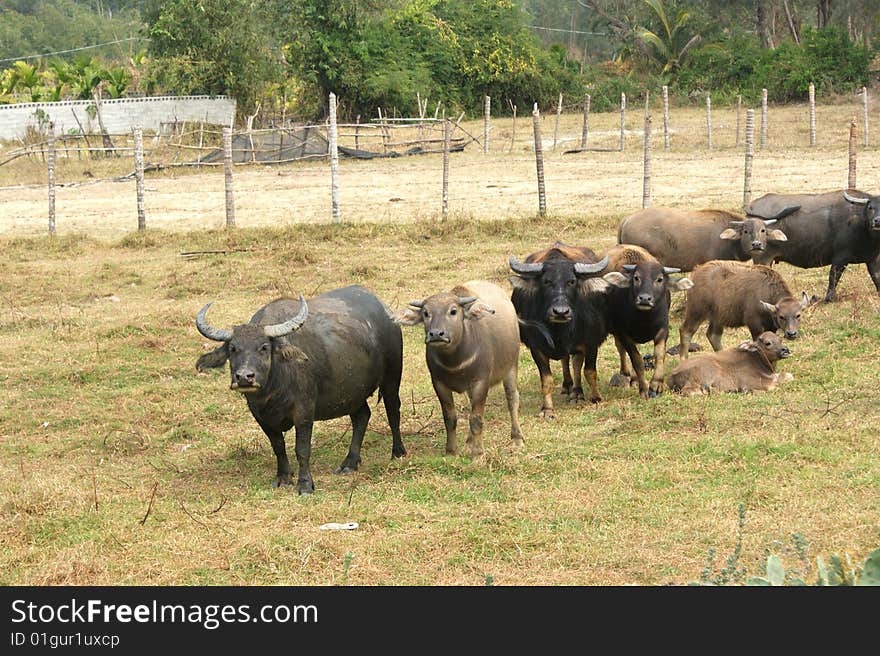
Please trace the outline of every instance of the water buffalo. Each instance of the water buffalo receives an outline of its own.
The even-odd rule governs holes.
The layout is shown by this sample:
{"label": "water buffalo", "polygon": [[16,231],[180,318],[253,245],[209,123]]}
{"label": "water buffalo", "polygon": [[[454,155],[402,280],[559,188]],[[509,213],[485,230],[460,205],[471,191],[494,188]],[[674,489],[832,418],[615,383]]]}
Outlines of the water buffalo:
{"label": "water buffalo", "polygon": [[713,259],[736,260],[744,261],[764,252],[768,245],[786,241],[786,235],[783,231],[768,227],[774,224],[776,217],[748,218],[727,211],[710,209],[698,210],[687,210],[659,207],[651,207],[639,211],[621,221],[618,230],[618,243],[642,246],[665,266],[674,267],[684,271],[690,271],[699,264]]}
{"label": "water buffalo", "polygon": [[471,404],[469,431],[466,447],[469,455],[476,458],[483,453],[483,416],[489,389],[499,383],[503,383],[511,424],[511,441],[515,448],[522,447],[523,437],[518,418],[519,396],[517,385],[519,346],[518,322],[514,308],[505,291],[493,283],[475,280],[454,287],[450,292],[438,293],[423,300],[410,302],[409,307],[395,318],[404,325],[424,324],[426,359],[434,388],[440,402],[446,430],[446,454],[457,454],[456,428],[457,418],[453,392],[467,394]]}
{"label": "water buffalo", "polygon": [[232,389],[244,394],[252,415],[271,442],[277,461],[277,475],[273,486],[291,485],[291,470],[286,451],[284,432],[293,427],[296,434],[295,451],[299,468],[297,487],[299,494],[313,493],[314,486],[310,471],[311,438],[314,421],[350,415],[352,423],[352,437],[349,452],[335,473],[346,473],[357,469],[361,460],[360,449],[371,413],[367,400],[378,389],[384,404],[393,439],[392,457],[401,457],[406,453],[399,431],[400,415],[399,388],[402,370],[402,337],[400,327],[393,322],[385,305],[369,291],[359,286],[350,286],[320,295],[308,300],[283,298],[270,302],[255,313],[249,323],[220,330],[207,324],[206,315],[211,303],[204,306],[196,318],[197,330],[207,338],[224,344],[197,360],[197,370],[220,367],[229,360]]}
{"label": "water buffalo", "polygon": [[683,361],[670,372],[667,380],[669,388],[686,395],[690,395],[715,391],[736,392],[769,391],[779,384],[794,379],[791,373],[780,374],[776,373],[777,360],[790,356],[790,351],[776,333],[768,331],[759,335],[757,339],[713,353],[694,357]]}
{"label": "water buffalo", "polygon": [[786,339],[798,338],[801,312],[817,299],[808,297],[804,291],[799,299],[793,296],[781,275],[767,266],[717,260],[705,263],[695,268],[690,277],[695,287],[688,292],[684,319],[680,329],[680,352],[683,359],[687,358],[690,341],[693,334],[702,323],[708,320],[707,336],[714,350],[719,352],[722,347],[721,338],[725,327],[747,326],[754,340],[764,332],[782,330]]}
{"label": "water buffalo", "polygon": [[[543,400],[540,416],[550,419],[555,416],[552,401],[553,379],[548,360],[563,360],[563,391],[570,390],[573,400],[585,399],[579,371],[583,362],[591,391],[589,400],[595,403],[601,401],[596,378],[596,363],[599,347],[608,334],[605,312],[606,299],[602,293],[609,286],[598,274],[607,266],[607,259],[600,260],[591,249],[584,247],[570,247],[558,242],[550,248],[530,254],[521,262],[511,255],[508,263],[513,273],[509,278],[513,287],[511,299],[520,321],[520,339],[529,348],[540,374]],[[568,370],[567,361],[573,355],[574,378]]]}
{"label": "water buffalo", "polygon": [[756,263],[765,264],[782,261],[801,268],[812,268],[830,265],[829,278],[825,301],[830,303],[836,299],[836,288],[842,274],[848,264],[865,263],[876,288],[880,294],[880,196],[872,196],[856,190],[840,190],[821,194],[767,194],[753,201],[747,210],[747,214],[758,217],[787,213],[780,226],[787,236],[789,241],[769,245],[765,252],[754,258]]}
{"label": "water buffalo", "polygon": [[[654,397],[663,392],[666,346],[669,330],[669,311],[672,291],[690,290],[694,283],[687,278],[673,279],[670,274],[680,271],[675,268],[665,267],[645,249],[635,245],[617,245],[606,253],[608,260],[607,272],[602,278],[613,286],[609,294],[608,304],[609,330],[614,335],[620,359],[620,372],[612,380],[612,384],[627,384],[633,379],[627,363],[627,353],[632,362],[639,388],[639,393],[642,398]],[[644,363],[637,344],[654,341],[654,372],[649,386],[646,376]]]}

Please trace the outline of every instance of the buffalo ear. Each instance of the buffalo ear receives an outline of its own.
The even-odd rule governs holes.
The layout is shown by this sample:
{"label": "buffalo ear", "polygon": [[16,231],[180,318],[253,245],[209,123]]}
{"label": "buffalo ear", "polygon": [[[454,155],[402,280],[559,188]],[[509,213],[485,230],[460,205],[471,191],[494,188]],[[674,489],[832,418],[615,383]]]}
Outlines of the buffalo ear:
{"label": "buffalo ear", "polygon": [[727,228],[718,236],[722,239],[729,240],[739,240],[741,233],[735,229],[731,228]]}
{"label": "buffalo ear", "polygon": [[783,231],[776,229],[772,229],[767,231],[767,237],[768,241],[773,241],[784,242],[789,240]]}
{"label": "buffalo ear", "polygon": [[760,301],[761,306],[763,310],[771,314],[777,312],[777,306],[773,304],[764,301]]}
{"label": "buffalo ear", "polygon": [[819,301],[819,297],[815,295],[808,297],[805,291],[802,291],[802,296],[800,306],[803,310],[818,302]]}
{"label": "buffalo ear", "polygon": [[531,276],[526,277],[518,275],[510,275],[508,279],[514,289],[526,294],[535,295],[539,289],[539,285],[537,280],[535,277]]}
{"label": "buffalo ear", "polygon": [[296,346],[288,343],[278,344],[277,350],[277,354],[283,361],[304,362],[310,361],[306,353]]}
{"label": "buffalo ear", "polygon": [[464,315],[467,320],[479,320],[488,316],[495,314],[494,308],[481,301],[478,300],[467,305],[464,309]]}
{"label": "buffalo ear", "polygon": [[226,363],[228,356],[227,345],[224,343],[211,351],[199,357],[196,363],[196,370],[199,372],[209,368],[217,368],[221,367]]}
{"label": "buffalo ear", "polygon": [[694,284],[692,280],[686,277],[675,279],[669,278],[667,285],[670,291],[685,291],[693,288]]}
{"label": "buffalo ear", "polygon": [[423,322],[422,310],[411,307],[407,307],[407,308],[397,313],[393,316],[393,320],[397,323],[402,325],[413,326]]}
{"label": "buffalo ear", "polygon": [[742,351],[753,352],[757,351],[757,347],[754,341],[744,341],[737,345],[736,349]]}
{"label": "buffalo ear", "polygon": [[606,282],[616,287],[623,288],[631,287],[632,278],[620,272],[612,271],[601,277]]}

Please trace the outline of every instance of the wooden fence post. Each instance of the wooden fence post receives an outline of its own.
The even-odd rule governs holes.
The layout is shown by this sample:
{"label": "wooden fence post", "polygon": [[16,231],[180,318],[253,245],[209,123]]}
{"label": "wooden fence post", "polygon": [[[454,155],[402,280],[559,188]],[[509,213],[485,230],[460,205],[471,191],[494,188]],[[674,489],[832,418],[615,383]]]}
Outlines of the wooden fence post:
{"label": "wooden fence post", "polygon": [[650,91],[649,89],[645,89],[645,100],[644,113],[646,117],[649,115],[650,99]]}
{"label": "wooden fence post", "polygon": [[736,116],[736,125],[735,146],[738,148],[740,145],[741,114],[742,99],[741,95],[737,95]]}
{"label": "wooden fence post", "polygon": [[669,120],[668,86],[664,85],[662,88],[663,104],[663,116],[664,138],[664,149],[670,149]]}
{"label": "wooden fence post", "polygon": [[745,160],[744,179],[743,202],[743,211],[745,212],[750,203],[752,190],[751,187],[752,162],[754,157],[754,110],[749,108],[746,112],[745,131]]}
{"label": "wooden fence post", "polygon": [[56,224],[55,201],[56,196],[55,185],[55,163],[56,157],[54,131],[54,123],[50,122],[48,125],[47,140],[47,171],[48,193],[48,227],[50,235],[55,236]]}
{"label": "wooden fence post", "polygon": [[553,150],[556,150],[558,134],[558,130],[560,118],[562,111],[563,99],[563,95],[561,92],[558,97],[558,101],[555,122],[554,129],[553,146]]}
{"label": "wooden fence post", "polygon": [[810,142],[810,146],[813,147],[816,145],[816,119],[815,96],[815,88],[813,83],[810,83],[809,88],[809,122]]}
{"label": "wooden fence post", "polygon": [[146,229],[144,187],[144,165],[143,142],[143,131],[140,126],[136,126],[131,130],[133,131],[135,176],[136,184],[136,194],[138,225],[138,230],[142,231]]}
{"label": "wooden fence post", "polygon": [[224,155],[225,200],[226,208],[226,227],[231,228],[235,226],[233,183],[232,131],[231,127],[223,127],[222,136]]}
{"label": "wooden fence post", "polygon": [[332,221],[336,224],[340,223],[339,191],[338,170],[338,139],[337,116],[337,106],[335,93],[331,92],[329,95],[329,141],[331,176],[331,199]]}
{"label": "wooden fence post", "polygon": [[869,144],[869,133],[868,110],[868,93],[867,89],[864,85],[862,88],[863,106],[863,118],[864,144],[867,148]]}
{"label": "wooden fence post", "polygon": [[760,145],[761,149],[766,148],[767,144],[768,121],[767,90],[765,87],[762,91],[762,115],[760,139]]}
{"label": "wooden fence post", "polygon": [[539,214],[542,218],[546,217],[546,202],[543,159],[543,154],[540,123],[540,116],[537,103],[535,103],[532,115],[533,117],[533,128],[538,185],[539,205]]}
{"label": "wooden fence post", "polygon": [[585,93],[584,97],[583,114],[583,120],[581,140],[581,150],[586,150],[587,145],[589,126],[589,116],[591,97],[589,93]]}
{"label": "wooden fence post", "polygon": [[512,110],[512,125],[511,140],[509,150],[509,152],[513,152],[515,143],[516,128],[517,110],[517,106],[508,99],[509,104]]}
{"label": "wooden fence post", "polygon": [[450,123],[446,118],[444,109],[443,116],[444,131],[443,144],[443,164],[442,189],[441,220],[446,220],[448,216],[448,198],[449,176],[449,157],[451,136]]}
{"label": "wooden fence post", "polygon": [[359,113],[356,117],[355,132],[355,150],[359,150],[359,132],[360,120],[361,116]]}
{"label": "wooden fence post", "polygon": [[854,117],[851,120],[849,131],[848,165],[848,178],[847,189],[856,189],[856,121]]}
{"label": "wooden fence post", "polygon": [[619,150],[623,151],[625,147],[625,129],[626,107],[626,97],[625,93],[621,93],[620,110],[620,137]]}
{"label": "wooden fence post", "polygon": [[488,154],[489,150],[489,134],[490,126],[491,104],[490,96],[485,95],[484,100],[484,135],[483,150],[484,154]]}
{"label": "wooden fence post", "polygon": [[644,162],[642,207],[645,208],[649,207],[651,203],[651,145],[650,141],[651,137],[651,125],[652,121],[650,115],[646,114],[644,124]]}
{"label": "wooden fence post", "polygon": [[707,135],[707,141],[708,149],[712,150],[713,147],[712,134],[711,107],[711,99],[708,94],[706,97],[706,113]]}

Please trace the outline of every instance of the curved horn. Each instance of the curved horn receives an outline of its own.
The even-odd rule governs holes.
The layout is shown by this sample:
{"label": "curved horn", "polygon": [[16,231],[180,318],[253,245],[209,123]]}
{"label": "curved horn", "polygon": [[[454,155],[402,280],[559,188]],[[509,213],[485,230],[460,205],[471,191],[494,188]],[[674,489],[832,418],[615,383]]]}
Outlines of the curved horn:
{"label": "curved horn", "polygon": [[304,297],[300,293],[299,298],[301,306],[299,311],[296,316],[282,323],[263,326],[265,335],[272,338],[285,336],[299,329],[305,321],[308,315],[308,308]]}
{"label": "curved horn", "polygon": [[209,302],[198,313],[195,321],[198,331],[205,337],[212,340],[222,342],[228,342],[232,337],[232,331],[224,329],[218,329],[208,324],[205,317],[208,310],[214,302]]}
{"label": "curved horn", "polygon": [[477,300],[477,296],[469,296],[467,297],[458,297],[458,303],[463,306],[469,305]]}
{"label": "curved horn", "polygon": [[407,304],[410,306],[418,309],[422,309],[424,305],[424,300],[420,300],[416,301],[411,301]]}
{"label": "curved horn", "polygon": [[729,223],[730,226],[738,227],[743,225],[744,221],[731,220]]}
{"label": "curved horn", "polygon": [[543,271],[544,263],[525,263],[518,261],[512,254],[509,258],[509,266],[515,273],[522,274],[538,274]]}
{"label": "curved horn", "polygon": [[608,256],[604,256],[603,259],[596,263],[592,264],[579,262],[574,264],[575,273],[581,275],[586,274],[597,273],[603,270],[607,267],[609,260]]}
{"label": "curved horn", "polygon": [[681,268],[672,267],[668,267],[664,266],[663,268],[665,273],[668,274],[678,273],[681,272]]}
{"label": "curved horn", "polygon": [[857,198],[849,195],[845,189],[842,194],[846,200],[851,203],[864,205],[869,202],[869,198]]}
{"label": "curved horn", "polygon": [[765,219],[763,221],[766,226],[769,226],[774,224],[779,220],[777,219]]}
{"label": "curved horn", "polygon": [[632,271],[636,270],[637,266],[636,264],[623,264],[622,267],[624,270],[632,272]]}

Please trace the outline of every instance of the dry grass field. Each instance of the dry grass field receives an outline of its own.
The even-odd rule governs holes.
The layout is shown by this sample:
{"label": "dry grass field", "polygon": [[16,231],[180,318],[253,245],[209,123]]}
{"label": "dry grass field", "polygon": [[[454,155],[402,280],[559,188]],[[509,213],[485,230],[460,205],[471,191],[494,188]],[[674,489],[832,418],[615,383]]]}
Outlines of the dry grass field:
{"label": "dry grass field", "polygon": [[[880,544],[880,301],[863,265],[850,266],[841,280],[839,303],[810,307],[792,357],[780,364],[795,380],[770,393],[683,398],[669,393],[646,402],[607,383],[617,364],[611,339],[599,352],[601,405],[570,405],[557,393],[558,419],[539,420],[540,392],[536,368],[524,349],[520,359],[521,421],[527,444],[522,452],[508,451],[509,425],[501,388],[489,393],[483,461],[443,457],[444,433],[418,330],[404,327],[403,430],[408,456],[393,462],[385,410],[374,402],[359,473],[344,477],[331,473],[346,454],[351,429],[348,418],[316,423],[312,456],[316,493],[308,498],[270,487],[276,464],[269,444],[222,371],[196,375],[194,362],[210,345],[196,331],[192,319],[205,302],[215,300],[210,320],[219,326],[245,322],[258,307],[280,294],[315,294],[356,282],[370,288],[393,308],[474,277],[507,286],[507,255],[523,256],[558,239],[603,250],[615,242],[618,221],[641,206],[641,108],[631,108],[626,151],[562,154],[580,141],[580,116],[563,115],[557,151],[552,151],[553,116],[543,117],[549,217],[539,220],[529,117],[519,119],[511,153],[511,119],[496,119],[488,157],[476,143],[451,158],[450,220],[439,224],[441,164],[439,156],[340,162],[343,226],[330,225],[329,168],[325,163],[235,168],[236,230],[224,230],[223,172],[173,170],[147,175],[147,232],[137,233],[134,182],[101,181],[130,171],[124,161],[60,162],[56,238],[47,237],[43,163],[20,160],[0,168],[0,299],[0,369],[4,391],[0,424],[0,584],[366,585],[679,585],[703,578],[742,582],[742,571],[757,575],[770,552],[814,581],[816,556],[847,553],[858,563]],[[663,149],[662,118],[654,111],[654,204],[738,209],[742,201],[742,150],[734,147],[735,116],[731,108],[713,108],[714,150],[706,150],[703,110],[675,109],[671,150]],[[768,148],[755,154],[753,198],[770,191],[823,191],[846,185],[848,122],[860,107],[855,98],[819,108],[819,145],[809,148],[806,106],[771,107]],[[828,269],[780,268],[793,290],[823,294]],[[618,114],[591,115],[591,145],[616,146]],[[860,145],[859,188],[879,190],[875,147]],[[322,523],[358,521],[355,531],[320,531]],[[682,302],[676,301],[671,340],[677,341]],[[726,346],[748,335],[736,330],[724,333]],[[226,251],[182,258],[182,251]],[[465,125],[472,134],[483,134],[477,120]]]}

